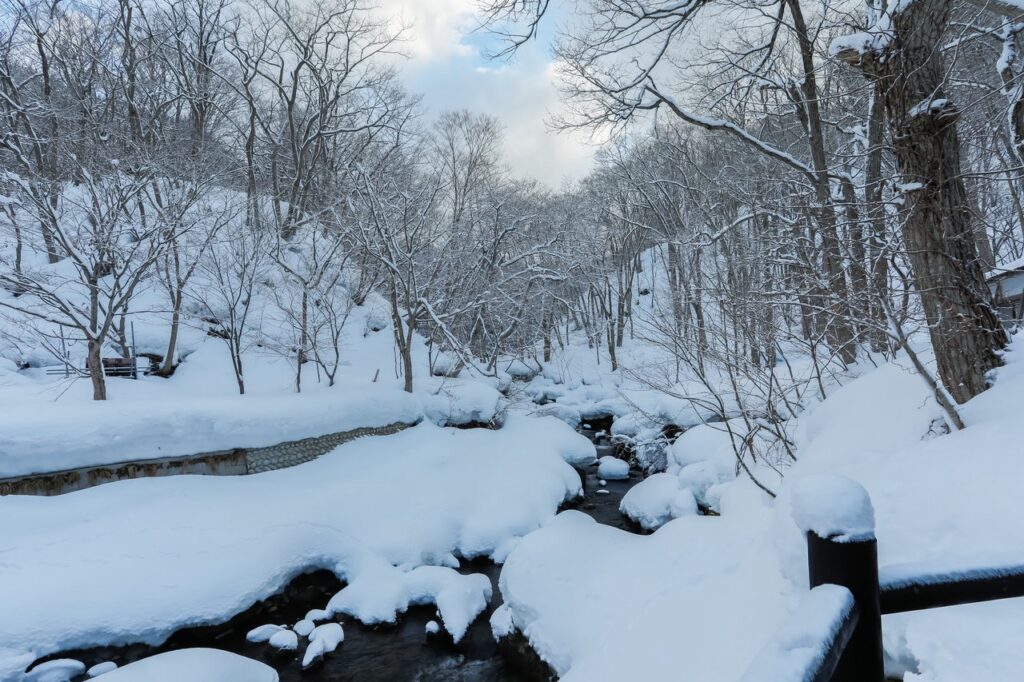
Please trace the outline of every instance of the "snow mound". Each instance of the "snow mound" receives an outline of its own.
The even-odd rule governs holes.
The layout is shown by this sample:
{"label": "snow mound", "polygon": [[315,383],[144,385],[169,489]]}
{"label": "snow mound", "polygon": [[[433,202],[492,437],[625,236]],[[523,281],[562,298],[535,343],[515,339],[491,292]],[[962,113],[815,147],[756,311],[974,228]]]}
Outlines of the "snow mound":
{"label": "snow mound", "polygon": [[505,398],[497,389],[483,382],[452,379],[438,383],[432,394],[422,396],[426,417],[439,426],[449,425],[486,424],[498,422],[505,406]]}
{"label": "snow mound", "polygon": [[580,512],[565,511],[541,529],[524,538],[512,552],[500,575],[500,589],[505,605],[491,616],[492,631],[500,637],[518,630],[564,682],[603,680],[728,680],[740,677],[768,634],[775,631],[787,613],[787,584],[774,560],[766,515],[736,523],[725,517],[688,517],[671,521],[651,535],[641,536],[598,524]]}
{"label": "snow mound", "polygon": [[354,617],[367,624],[396,621],[398,614],[403,612],[411,605],[436,603],[442,621],[456,643],[460,641],[471,623],[485,608],[491,597],[491,580],[480,574],[462,575],[451,568],[438,566],[420,566],[406,573],[397,569],[383,570],[362,576],[345,587],[332,598],[326,609],[333,614],[343,613]]}
{"label": "snow mound", "polygon": [[295,651],[298,647],[298,636],[294,631],[287,629],[281,629],[273,634],[268,640],[268,644],[275,649],[282,651]]}
{"label": "snow mound", "polygon": [[803,477],[792,486],[790,501],[793,520],[803,532],[815,532],[819,537],[839,542],[858,542],[873,539],[875,526],[873,506],[867,491],[858,483],[846,477],[837,475],[818,474]]}
{"label": "snow mound", "polygon": [[278,682],[278,674],[266,664],[225,651],[203,648],[193,648],[162,653],[130,664],[102,675],[103,682],[183,682],[223,682],[227,680],[251,682]]}
{"label": "snow mound", "polygon": [[629,464],[625,461],[609,455],[600,458],[599,462],[598,475],[602,478],[609,480],[624,480],[629,478]]}
{"label": "snow mound", "polygon": [[656,473],[631,488],[621,500],[620,511],[647,530],[657,529],[672,519],[696,514],[697,510],[696,502],[690,489],[680,487],[678,478],[668,473]]}
{"label": "snow mound", "polygon": [[723,425],[701,424],[683,432],[668,449],[667,470],[671,473],[677,473],[686,466],[709,461],[729,466],[735,463],[735,456],[730,436]]}
{"label": "snow mound", "polygon": [[113,671],[119,667],[114,661],[107,661],[96,664],[87,670],[87,675],[90,679]]}

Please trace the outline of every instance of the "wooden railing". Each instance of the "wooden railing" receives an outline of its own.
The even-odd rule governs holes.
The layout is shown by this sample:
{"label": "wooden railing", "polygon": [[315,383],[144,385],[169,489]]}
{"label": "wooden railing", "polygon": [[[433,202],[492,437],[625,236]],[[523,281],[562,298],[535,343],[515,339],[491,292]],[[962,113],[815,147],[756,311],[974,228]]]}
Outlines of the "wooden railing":
{"label": "wooden railing", "polygon": [[[884,678],[882,640],[882,615],[1024,596],[1024,564],[1012,560],[996,559],[895,565],[878,569],[876,538],[847,542],[841,537],[821,537],[813,531],[807,531],[807,543],[810,592],[802,605],[748,669],[744,682],[766,681],[783,682],[882,682]],[[840,587],[850,596],[845,602],[835,597]],[[823,590],[833,590],[830,604],[823,597]]]}

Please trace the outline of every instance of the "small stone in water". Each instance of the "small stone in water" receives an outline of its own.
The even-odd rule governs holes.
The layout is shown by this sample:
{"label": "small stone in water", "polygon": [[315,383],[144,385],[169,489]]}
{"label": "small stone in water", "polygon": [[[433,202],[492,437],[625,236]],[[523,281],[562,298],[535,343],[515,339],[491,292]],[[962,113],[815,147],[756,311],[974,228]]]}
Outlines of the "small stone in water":
{"label": "small stone in water", "polygon": [[610,491],[606,489],[600,489],[595,492],[598,494],[610,494]]}
{"label": "small stone in water", "polygon": [[282,629],[274,634],[269,638],[269,644],[276,649],[283,651],[295,651],[298,647],[298,638],[293,630]]}
{"label": "small stone in water", "polygon": [[601,479],[597,482],[602,486],[606,486],[607,485],[607,481],[603,479]]}
{"label": "small stone in water", "polygon": [[305,637],[311,633],[315,627],[315,624],[310,620],[304,619],[299,621],[294,625],[293,629],[298,636]]}
{"label": "small stone in water", "polygon": [[436,621],[432,620],[426,624],[425,629],[426,634],[431,635],[437,635],[440,631],[440,625]]}
{"label": "small stone in water", "polygon": [[112,671],[118,667],[116,663],[112,661],[105,661],[97,664],[89,668],[87,674],[90,679]]}

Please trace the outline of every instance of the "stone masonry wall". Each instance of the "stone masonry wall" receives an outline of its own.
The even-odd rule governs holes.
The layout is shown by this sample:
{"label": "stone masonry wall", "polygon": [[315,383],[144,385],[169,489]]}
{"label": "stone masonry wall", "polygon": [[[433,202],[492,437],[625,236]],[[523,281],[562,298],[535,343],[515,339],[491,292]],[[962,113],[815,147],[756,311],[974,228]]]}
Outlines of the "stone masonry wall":
{"label": "stone masonry wall", "polygon": [[404,422],[397,422],[385,426],[361,428],[267,446],[201,453],[189,456],[131,461],[114,464],[0,479],[0,495],[58,495],[114,481],[135,478],[190,474],[215,475],[241,475],[257,473],[294,466],[313,460],[342,444],[364,436],[394,434],[412,425]]}

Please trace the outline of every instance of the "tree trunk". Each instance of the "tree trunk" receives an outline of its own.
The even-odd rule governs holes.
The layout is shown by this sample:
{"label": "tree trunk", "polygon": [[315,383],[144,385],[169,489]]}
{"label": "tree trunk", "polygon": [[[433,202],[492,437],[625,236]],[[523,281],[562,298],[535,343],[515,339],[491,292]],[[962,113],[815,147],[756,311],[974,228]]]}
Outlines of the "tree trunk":
{"label": "tree trunk", "polygon": [[1007,335],[989,303],[990,296],[979,259],[968,199],[961,172],[960,147],[956,124],[960,112],[944,93],[945,66],[939,46],[949,21],[951,0],[917,0],[892,16],[892,39],[882,55],[841,52],[838,57],[860,65],[880,82],[893,139],[893,147],[906,196],[903,233],[916,289],[924,309],[940,376],[949,393],[961,404],[987,389],[987,373],[1002,363],[998,353],[1008,342]]}
{"label": "tree trunk", "polygon": [[875,83],[868,115],[868,150],[865,174],[865,200],[870,228],[867,256],[870,269],[870,313],[871,325],[868,334],[872,350],[876,352],[885,351],[888,347],[888,337],[886,330],[885,304],[889,295],[889,282],[886,216],[883,198],[882,165],[884,134],[884,95],[878,83]]}
{"label": "tree trunk", "polygon": [[93,391],[93,400],[106,400],[107,398],[104,370],[102,363],[101,352],[102,344],[92,338],[88,342],[87,360]]}
{"label": "tree trunk", "polygon": [[834,205],[832,201],[824,134],[817,90],[814,45],[803,15],[799,0],[786,0],[793,20],[793,27],[797,35],[804,74],[800,86],[802,104],[815,179],[814,185],[817,207],[814,217],[819,228],[822,241],[824,273],[828,284],[827,298],[830,314],[827,327],[829,344],[846,364],[856,361],[857,341],[852,321]]}
{"label": "tree trunk", "polygon": [[176,351],[176,345],[180,321],[180,312],[182,301],[182,292],[180,288],[174,294],[171,326],[167,350],[162,367],[159,371],[159,376],[170,376],[174,369],[174,355]]}

